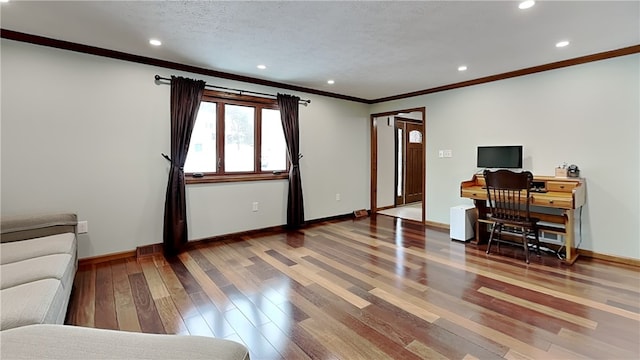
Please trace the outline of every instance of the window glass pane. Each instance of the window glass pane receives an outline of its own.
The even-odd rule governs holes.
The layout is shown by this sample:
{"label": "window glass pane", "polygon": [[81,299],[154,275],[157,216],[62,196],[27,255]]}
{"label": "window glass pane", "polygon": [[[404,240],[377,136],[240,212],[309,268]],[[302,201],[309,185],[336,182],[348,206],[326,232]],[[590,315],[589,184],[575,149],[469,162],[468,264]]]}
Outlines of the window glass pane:
{"label": "window glass pane", "polygon": [[255,171],[254,166],[254,129],[255,123],[254,118],[255,108],[251,107],[225,104],[225,172],[238,172]]}
{"label": "window glass pane", "polygon": [[409,142],[412,143],[422,143],[422,133],[418,130],[413,130],[409,132]]}
{"label": "window glass pane", "polygon": [[188,153],[184,168],[184,171],[188,173],[199,172],[216,172],[217,157],[216,136],[216,103],[205,102],[201,102],[199,110],[191,137]]}
{"label": "window glass pane", "polygon": [[286,145],[279,110],[269,109],[262,109],[261,158],[261,171],[267,171],[286,170],[287,154]]}

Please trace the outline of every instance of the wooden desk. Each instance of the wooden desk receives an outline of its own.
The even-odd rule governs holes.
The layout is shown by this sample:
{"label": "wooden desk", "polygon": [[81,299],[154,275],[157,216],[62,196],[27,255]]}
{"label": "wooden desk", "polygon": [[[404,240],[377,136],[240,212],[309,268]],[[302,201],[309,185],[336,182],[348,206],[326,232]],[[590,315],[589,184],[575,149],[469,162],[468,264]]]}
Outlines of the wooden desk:
{"label": "wooden desk", "polygon": [[[541,226],[541,230],[565,236],[566,255],[564,261],[572,265],[579,256],[575,247],[575,210],[584,205],[586,193],[584,179],[578,178],[559,178],[548,176],[534,176],[533,183],[535,187],[547,192],[531,192],[531,206],[560,209],[561,215],[548,214],[532,211],[532,216],[540,218],[544,222],[551,223],[555,226]],[[483,174],[475,174],[471,180],[462,182],[460,186],[460,197],[473,199],[477,213],[477,220],[475,225],[476,235],[474,243],[479,244],[487,241],[489,234],[485,226],[479,225],[489,223],[486,219],[488,208],[486,202],[487,196]]]}

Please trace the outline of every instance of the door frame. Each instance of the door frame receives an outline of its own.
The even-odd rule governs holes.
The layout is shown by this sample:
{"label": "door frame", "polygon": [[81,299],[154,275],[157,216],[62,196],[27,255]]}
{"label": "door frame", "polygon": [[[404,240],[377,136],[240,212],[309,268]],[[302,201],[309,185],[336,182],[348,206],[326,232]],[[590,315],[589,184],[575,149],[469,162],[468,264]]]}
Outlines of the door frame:
{"label": "door frame", "polygon": [[423,148],[423,157],[422,161],[424,165],[422,168],[422,225],[426,224],[426,138],[427,127],[426,118],[426,107],[419,107],[372,114],[370,116],[370,171],[370,208],[372,214],[376,214],[378,210],[377,203],[377,167],[378,144],[377,137],[377,125],[376,118],[399,115],[401,113],[422,112],[423,134],[423,140],[422,144]]}
{"label": "door frame", "polygon": [[[419,125],[422,136],[422,143],[423,145],[425,140],[424,131],[424,123],[420,120],[408,118],[400,116],[394,116],[394,129],[397,136],[398,123],[401,123],[405,125],[403,129],[403,145],[402,164],[399,164],[397,155],[395,158],[395,180],[394,187],[397,191],[398,185],[398,167],[401,166],[403,173],[403,182],[402,186],[403,192],[403,201],[402,205],[406,204],[406,181],[407,177],[406,160],[407,144],[409,135],[406,128],[406,124],[412,124]],[[399,151],[398,138],[396,136],[394,140],[396,155]],[[394,204],[397,208],[398,204],[398,197],[396,193]],[[422,169],[426,165],[422,162]],[[424,155],[422,160],[424,161]],[[423,148],[424,153],[424,145]]]}

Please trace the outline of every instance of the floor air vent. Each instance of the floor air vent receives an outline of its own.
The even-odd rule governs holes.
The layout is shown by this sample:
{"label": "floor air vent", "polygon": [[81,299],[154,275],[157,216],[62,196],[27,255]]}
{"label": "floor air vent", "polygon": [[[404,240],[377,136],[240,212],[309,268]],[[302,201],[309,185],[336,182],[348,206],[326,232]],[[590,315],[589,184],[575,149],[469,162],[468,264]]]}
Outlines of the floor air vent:
{"label": "floor air vent", "polygon": [[138,259],[146,257],[150,257],[150,256],[162,254],[162,245],[160,244],[151,244],[153,245],[149,245],[138,247],[136,249],[136,258]]}

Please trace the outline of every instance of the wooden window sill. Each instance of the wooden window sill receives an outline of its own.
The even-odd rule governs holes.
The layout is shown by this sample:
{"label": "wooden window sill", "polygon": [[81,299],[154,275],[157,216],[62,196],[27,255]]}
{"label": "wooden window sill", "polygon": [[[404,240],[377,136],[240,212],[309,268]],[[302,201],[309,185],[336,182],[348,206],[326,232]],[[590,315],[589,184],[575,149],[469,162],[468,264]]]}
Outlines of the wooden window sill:
{"label": "wooden window sill", "polygon": [[211,174],[205,174],[201,177],[194,177],[193,174],[185,174],[186,185],[195,184],[215,183],[234,182],[259,181],[288,179],[288,172],[284,171],[277,173],[263,173],[241,174],[227,174],[223,175]]}

